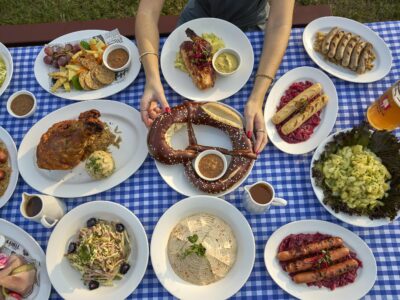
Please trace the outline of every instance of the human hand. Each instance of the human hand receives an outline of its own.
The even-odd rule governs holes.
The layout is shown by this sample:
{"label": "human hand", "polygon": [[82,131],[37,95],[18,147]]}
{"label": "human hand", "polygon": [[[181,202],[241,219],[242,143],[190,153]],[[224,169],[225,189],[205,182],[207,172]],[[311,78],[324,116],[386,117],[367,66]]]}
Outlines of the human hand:
{"label": "human hand", "polygon": [[268,142],[268,138],[266,133],[265,122],[262,110],[262,102],[250,97],[246,104],[245,109],[246,131],[246,135],[251,138],[254,131],[255,135],[256,141],[254,145],[254,151],[257,155],[262,151]]}
{"label": "human hand", "polygon": [[[158,115],[162,113],[162,110],[169,112],[170,110],[169,105],[165,97],[164,91],[161,82],[154,83],[150,82],[147,82],[141,99],[140,108],[141,117],[143,122],[145,123],[146,127],[150,127],[153,122]],[[159,103],[162,107],[160,109]]]}

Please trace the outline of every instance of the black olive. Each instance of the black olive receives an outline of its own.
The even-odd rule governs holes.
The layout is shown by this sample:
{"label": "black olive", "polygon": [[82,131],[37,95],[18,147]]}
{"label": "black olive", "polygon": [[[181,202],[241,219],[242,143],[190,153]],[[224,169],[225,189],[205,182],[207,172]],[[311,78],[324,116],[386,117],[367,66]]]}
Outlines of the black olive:
{"label": "black olive", "polygon": [[68,254],[74,253],[76,251],[77,245],[75,242],[71,242],[68,247]]}
{"label": "black olive", "polygon": [[129,264],[124,262],[120,267],[120,271],[119,269],[120,274],[125,274],[129,271],[130,267],[130,265]]}
{"label": "black olive", "polygon": [[89,290],[93,290],[98,288],[99,286],[99,282],[94,280],[91,280],[88,285]]}
{"label": "black olive", "polygon": [[90,218],[87,222],[87,227],[92,227],[96,225],[97,224],[97,220],[94,218]]}
{"label": "black olive", "polygon": [[123,224],[119,223],[117,223],[116,226],[116,231],[119,232],[123,232],[125,230],[125,226]]}

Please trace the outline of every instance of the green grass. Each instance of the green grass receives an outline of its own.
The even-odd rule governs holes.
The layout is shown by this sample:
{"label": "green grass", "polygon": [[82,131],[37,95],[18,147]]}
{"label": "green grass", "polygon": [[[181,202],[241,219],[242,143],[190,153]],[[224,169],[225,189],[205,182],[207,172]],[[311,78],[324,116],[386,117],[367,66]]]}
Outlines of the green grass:
{"label": "green grass", "polygon": [[[117,18],[124,18],[136,15],[139,0],[48,0],[0,0],[0,25],[5,24],[24,24],[54,22],[80,20],[87,20]],[[315,4],[330,4],[334,15],[348,17],[363,22],[371,22],[389,20],[400,20],[400,0],[385,1],[373,0],[297,0],[298,4],[306,5]],[[185,5],[188,0],[166,0],[162,12],[163,15],[178,15]]]}

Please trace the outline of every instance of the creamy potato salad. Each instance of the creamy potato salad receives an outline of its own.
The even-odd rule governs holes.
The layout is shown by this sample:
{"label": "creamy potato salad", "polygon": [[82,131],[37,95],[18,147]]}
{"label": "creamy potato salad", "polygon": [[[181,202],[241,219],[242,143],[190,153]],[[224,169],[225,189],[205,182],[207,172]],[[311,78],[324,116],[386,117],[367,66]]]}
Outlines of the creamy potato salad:
{"label": "creamy potato salad", "polygon": [[386,196],[387,192],[390,188],[390,183],[391,175],[378,157],[370,150],[360,145],[347,146],[330,155],[323,165],[322,171],[325,177],[325,183],[332,191],[334,195],[339,196],[346,205],[351,208],[372,209],[383,204],[380,200]]}

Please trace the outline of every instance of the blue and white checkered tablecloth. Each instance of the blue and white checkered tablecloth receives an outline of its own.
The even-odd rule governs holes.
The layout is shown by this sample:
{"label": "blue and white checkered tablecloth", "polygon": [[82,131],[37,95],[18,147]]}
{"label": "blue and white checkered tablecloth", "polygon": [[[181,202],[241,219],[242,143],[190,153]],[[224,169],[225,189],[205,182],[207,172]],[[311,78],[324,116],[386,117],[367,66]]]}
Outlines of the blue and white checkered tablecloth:
{"label": "blue and white checkered tablecloth", "polygon": [[[378,264],[378,277],[376,283],[365,299],[400,299],[400,225],[398,221],[393,224],[378,228],[365,229],[348,225],[331,216],[319,203],[310,185],[309,170],[312,153],[304,155],[288,155],[269,144],[256,163],[246,183],[252,183],[258,180],[267,180],[273,184],[278,195],[288,200],[290,204],[285,208],[273,208],[268,214],[252,215],[246,212],[241,203],[243,188],[239,188],[234,192],[226,196],[226,200],[232,203],[242,212],[249,222],[254,232],[256,244],[256,260],[251,276],[235,297],[240,298],[278,299],[290,299],[290,296],[276,285],[268,274],[264,265],[263,252],[265,244],[271,234],[283,224],[302,219],[321,219],[339,224],[358,234],[372,249]],[[55,97],[43,90],[35,80],[33,69],[35,59],[41,48],[41,46],[10,48],[14,61],[14,76],[10,86],[0,98],[0,123],[13,137],[18,147],[29,128],[47,114],[73,102]],[[145,227],[149,240],[159,218],[170,206],[184,197],[171,189],[162,179],[158,173],[152,158],[148,157],[139,170],[126,181],[108,191],[90,197],[66,200],[69,210],[83,203],[97,199],[114,201],[127,207],[137,215]],[[391,72],[380,81],[367,84],[349,83],[331,76],[337,89],[339,100],[339,112],[334,131],[354,126],[364,119],[366,108],[393,83],[400,78],[400,21],[369,24],[385,41],[390,47],[393,57],[393,66]],[[51,232],[37,223],[28,221],[19,214],[19,205],[22,192],[34,192],[20,177],[12,199],[0,210],[0,217],[16,224],[32,235],[45,250]],[[294,68],[302,66],[316,66],[307,55],[302,44],[302,29],[295,28],[292,32],[288,48],[279,70],[277,78]],[[34,93],[38,100],[38,108],[33,117],[19,120],[13,118],[6,112],[6,101],[11,94],[22,89],[27,89]],[[141,284],[128,299],[159,299],[173,298],[159,283],[150,263]],[[109,98],[113,100],[124,102],[138,109],[145,82],[144,74],[142,70],[135,82],[123,91]],[[242,111],[253,84],[252,79],[238,93],[224,102]],[[261,32],[246,33],[254,48],[257,66],[262,46],[263,36]],[[180,103],[182,99],[164,83],[165,91],[171,106]],[[53,289],[50,299],[60,299]],[[162,38],[161,45],[166,40]]]}

